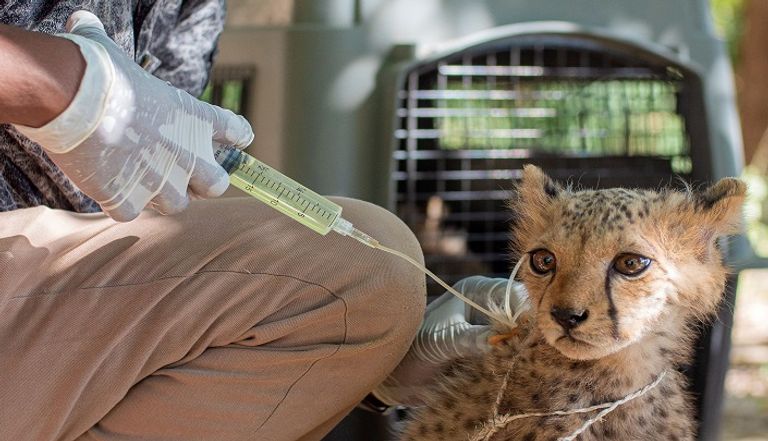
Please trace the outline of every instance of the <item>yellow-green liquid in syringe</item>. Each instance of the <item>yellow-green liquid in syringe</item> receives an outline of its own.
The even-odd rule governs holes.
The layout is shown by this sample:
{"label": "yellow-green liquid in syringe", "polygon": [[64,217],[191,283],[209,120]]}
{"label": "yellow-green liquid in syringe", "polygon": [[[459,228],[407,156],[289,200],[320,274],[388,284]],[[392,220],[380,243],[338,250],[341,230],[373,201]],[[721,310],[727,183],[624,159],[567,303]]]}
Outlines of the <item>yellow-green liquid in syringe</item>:
{"label": "yellow-green liquid in syringe", "polygon": [[216,160],[230,175],[230,183],[298,222],[323,235],[334,229],[335,224],[341,222],[342,207],[326,198],[307,188],[255,158],[237,149],[227,146],[219,146],[214,153]]}

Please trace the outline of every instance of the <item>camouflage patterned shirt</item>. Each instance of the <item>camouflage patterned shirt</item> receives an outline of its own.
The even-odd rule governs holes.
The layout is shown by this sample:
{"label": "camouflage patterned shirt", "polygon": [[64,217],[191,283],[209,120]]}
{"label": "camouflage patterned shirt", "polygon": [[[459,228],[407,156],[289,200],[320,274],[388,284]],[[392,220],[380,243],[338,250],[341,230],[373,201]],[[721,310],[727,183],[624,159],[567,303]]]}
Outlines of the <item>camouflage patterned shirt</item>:
{"label": "camouflage patterned shirt", "polygon": [[[107,32],[134,60],[156,76],[196,96],[201,94],[207,82],[218,37],[223,29],[225,14],[224,0],[57,0],[0,0],[0,23],[18,26],[26,29],[53,34],[63,32],[67,18],[73,12],[80,9],[90,10],[101,19]],[[92,212],[101,210],[96,203],[77,189],[46,155],[39,145],[26,138],[11,126],[0,124],[0,212],[41,205],[80,212]]]}

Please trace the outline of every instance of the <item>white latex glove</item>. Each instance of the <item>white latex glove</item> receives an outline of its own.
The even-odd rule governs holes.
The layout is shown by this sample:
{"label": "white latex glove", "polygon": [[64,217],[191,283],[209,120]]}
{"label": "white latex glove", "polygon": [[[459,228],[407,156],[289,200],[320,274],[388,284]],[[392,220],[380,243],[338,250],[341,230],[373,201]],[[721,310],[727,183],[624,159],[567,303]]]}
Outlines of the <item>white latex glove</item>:
{"label": "white latex glove", "polygon": [[[458,357],[464,357],[483,353],[489,349],[488,339],[491,330],[487,320],[482,314],[478,314],[458,298],[447,292],[428,305],[423,322],[408,353],[386,380],[373,391],[373,395],[380,401],[388,406],[401,405],[415,406],[421,404],[421,395],[433,380],[445,363]],[[504,297],[508,279],[473,276],[459,281],[452,287],[480,305],[485,306],[494,303],[499,304]],[[521,283],[513,282],[510,306],[513,313],[527,306],[527,295],[524,287]]]}
{"label": "white latex glove", "polygon": [[149,204],[164,214],[176,213],[186,208],[191,194],[201,197],[220,196],[228,186],[228,174],[214,161],[212,140],[242,148],[253,140],[252,128],[244,118],[222,108],[205,103],[149,74],[128,57],[105,32],[102,24],[96,16],[86,11],[77,11],[70,16],[66,24],[67,34],[58,35],[77,43],[86,62],[86,70],[75,98],[63,113],[41,128],[16,127],[26,136],[42,145],[52,159],[83,192],[98,202],[106,214],[119,221],[127,221],[136,217]]}

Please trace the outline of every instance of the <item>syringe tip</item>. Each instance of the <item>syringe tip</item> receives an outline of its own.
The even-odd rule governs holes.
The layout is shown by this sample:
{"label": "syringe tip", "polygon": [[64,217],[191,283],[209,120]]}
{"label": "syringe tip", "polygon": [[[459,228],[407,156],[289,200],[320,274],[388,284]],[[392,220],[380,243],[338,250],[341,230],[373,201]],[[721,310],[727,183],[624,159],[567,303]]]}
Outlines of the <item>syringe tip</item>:
{"label": "syringe tip", "polygon": [[378,241],[367,234],[354,227],[352,223],[340,217],[332,224],[331,228],[338,233],[344,236],[349,236],[372,248],[378,248],[380,244]]}
{"label": "syringe tip", "polygon": [[355,228],[351,233],[350,236],[372,248],[378,248],[380,244],[378,241],[367,234]]}

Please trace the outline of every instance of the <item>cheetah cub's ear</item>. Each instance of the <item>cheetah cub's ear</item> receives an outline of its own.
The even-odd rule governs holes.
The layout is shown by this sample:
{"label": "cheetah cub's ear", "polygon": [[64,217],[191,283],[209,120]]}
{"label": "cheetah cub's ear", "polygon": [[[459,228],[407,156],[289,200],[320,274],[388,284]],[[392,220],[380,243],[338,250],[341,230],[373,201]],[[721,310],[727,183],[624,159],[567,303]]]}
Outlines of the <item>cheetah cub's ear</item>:
{"label": "cheetah cub's ear", "polygon": [[739,232],[741,228],[743,205],[746,196],[747,188],[745,183],[735,178],[724,178],[702,191],[692,191],[685,195],[684,200],[678,202],[677,219],[669,219],[685,228],[685,243],[701,258],[708,260],[712,256],[715,241],[718,237]]}
{"label": "cheetah cub's ear", "polygon": [[701,215],[704,225],[712,229],[715,235],[731,234],[736,233],[740,230],[742,219],[742,212],[744,200],[746,196],[747,188],[745,183],[735,178],[724,178],[702,192],[694,195],[696,205],[702,207]]}
{"label": "cheetah cub's ear", "polygon": [[509,203],[509,207],[516,217],[514,237],[518,243],[525,243],[527,238],[531,237],[549,225],[550,211],[557,200],[567,191],[549,177],[538,167],[528,164],[523,167],[522,181],[518,183],[516,191]]}

